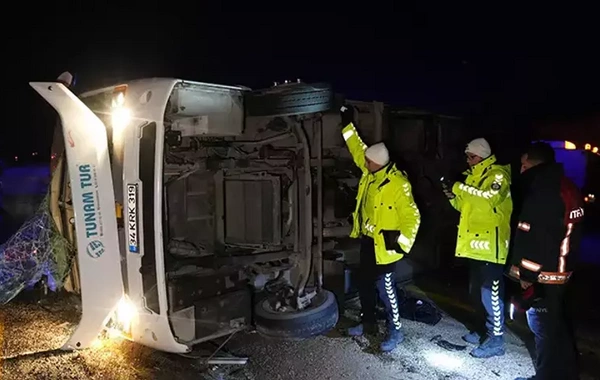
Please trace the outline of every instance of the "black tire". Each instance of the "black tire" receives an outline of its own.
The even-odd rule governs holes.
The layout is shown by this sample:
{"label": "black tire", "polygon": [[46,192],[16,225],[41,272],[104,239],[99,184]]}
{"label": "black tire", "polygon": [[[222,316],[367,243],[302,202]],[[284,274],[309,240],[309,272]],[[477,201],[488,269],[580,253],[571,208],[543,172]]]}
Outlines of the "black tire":
{"label": "black tire", "polygon": [[322,289],[313,299],[312,303],[309,307],[301,311],[291,312],[276,312],[272,310],[269,304],[268,299],[264,299],[255,306],[255,323],[257,331],[262,335],[270,338],[290,340],[299,340],[313,337],[324,334],[334,328],[338,321],[339,317],[338,305],[335,297],[333,293]]}
{"label": "black tire", "polygon": [[306,114],[311,113],[324,112],[332,108],[333,104],[333,93],[331,87],[327,84],[315,84],[293,83],[276,86],[268,89],[255,91],[246,95],[245,100],[245,105],[248,116],[284,116]]}

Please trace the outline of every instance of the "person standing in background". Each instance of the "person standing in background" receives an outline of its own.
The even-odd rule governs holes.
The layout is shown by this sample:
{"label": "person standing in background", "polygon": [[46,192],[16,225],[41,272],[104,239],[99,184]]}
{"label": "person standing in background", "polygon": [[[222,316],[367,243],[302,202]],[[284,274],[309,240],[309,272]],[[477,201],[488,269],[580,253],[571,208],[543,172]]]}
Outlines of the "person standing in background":
{"label": "person standing in background", "polygon": [[487,358],[504,355],[505,351],[503,334],[504,330],[504,266],[506,262],[511,233],[510,220],[513,207],[510,190],[511,180],[510,166],[504,166],[497,164],[488,142],[481,137],[470,142],[465,149],[466,159],[470,169],[464,173],[467,177],[464,183],[460,182],[448,183],[442,181],[445,193],[453,207],[461,213],[460,218],[456,252],[456,257],[469,259],[469,291],[474,308],[481,314],[485,315],[485,335],[476,329],[463,336],[464,341],[479,346],[471,351],[471,355],[478,358]]}
{"label": "person standing in background", "polygon": [[535,361],[536,375],[529,379],[550,380],[573,380],[578,379],[576,346],[569,323],[566,294],[579,252],[582,235],[582,223],[584,215],[583,197],[575,184],[564,175],[563,167],[556,163],[554,150],[548,143],[534,143],[521,158],[521,172],[527,186],[524,201],[518,216],[518,226],[515,235],[509,275],[520,282],[522,293],[520,300],[522,309],[526,309],[528,324],[535,337],[536,355]]}

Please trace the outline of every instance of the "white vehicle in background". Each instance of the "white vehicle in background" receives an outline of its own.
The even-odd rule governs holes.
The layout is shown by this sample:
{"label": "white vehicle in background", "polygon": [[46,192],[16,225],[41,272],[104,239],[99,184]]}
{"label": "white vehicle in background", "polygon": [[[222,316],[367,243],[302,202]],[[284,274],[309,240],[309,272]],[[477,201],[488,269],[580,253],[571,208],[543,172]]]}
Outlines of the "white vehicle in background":
{"label": "white vehicle in background", "polygon": [[[168,352],[188,352],[192,346],[254,325],[261,334],[282,338],[305,338],[329,331],[339,320],[335,296],[322,288],[322,234],[314,234],[313,209],[320,210],[322,199],[320,182],[322,113],[331,107],[332,94],[328,86],[312,86],[301,83],[285,84],[263,92],[252,92],[247,88],[208,84],[172,79],[143,79],[76,95],[60,82],[30,84],[58,113],[62,125],[55,139],[52,158],[51,211],[60,231],[77,247],[77,267],[70,280],[80,282],[83,314],[79,325],[64,349],[87,348],[104,329],[116,330],[135,342]],[[316,231],[323,231],[322,224],[317,222]]]}

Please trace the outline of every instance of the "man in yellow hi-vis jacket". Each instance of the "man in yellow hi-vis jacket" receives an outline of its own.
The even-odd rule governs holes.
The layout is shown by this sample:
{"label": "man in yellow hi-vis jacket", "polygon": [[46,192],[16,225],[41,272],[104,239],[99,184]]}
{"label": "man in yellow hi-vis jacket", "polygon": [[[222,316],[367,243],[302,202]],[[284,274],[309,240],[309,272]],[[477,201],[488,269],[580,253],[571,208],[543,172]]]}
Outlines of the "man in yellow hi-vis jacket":
{"label": "man in yellow hi-vis jacket", "polygon": [[503,335],[504,329],[504,305],[503,301],[504,291],[503,270],[507,257],[511,232],[510,221],[513,206],[510,191],[511,177],[510,166],[498,165],[486,139],[480,138],[472,141],[468,144],[465,151],[467,162],[470,167],[465,182],[449,183],[445,185],[445,192],[453,207],[461,212],[456,251],[456,256],[470,259],[469,287],[473,305],[480,314],[485,314],[486,337],[482,344],[481,333],[476,329],[462,337],[466,342],[479,345],[470,354],[478,359],[504,355],[505,351]]}
{"label": "man in yellow hi-vis jacket", "polygon": [[388,150],[382,142],[367,148],[358,134],[354,124],[354,111],[351,107],[343,106],[341,112],[344,138],[355,163],[363,172],[359,185],[356,209],[353,215],[353,227],[350,237],[361,239],[359,295],[362,309],[362,323],[348,330],[350,336],[359,336],[366,332],[375,332],[376,291],[386,308],[387,324],[387,336],[381,344],[381,350],[385,352],[393,350],[404,339],[401,329],[395,277],[395,263],[409,253],[414,243],[420,224],[420,214],[413,198],[411,186],[405,174],[398,170],[394,164],[390,163]]}

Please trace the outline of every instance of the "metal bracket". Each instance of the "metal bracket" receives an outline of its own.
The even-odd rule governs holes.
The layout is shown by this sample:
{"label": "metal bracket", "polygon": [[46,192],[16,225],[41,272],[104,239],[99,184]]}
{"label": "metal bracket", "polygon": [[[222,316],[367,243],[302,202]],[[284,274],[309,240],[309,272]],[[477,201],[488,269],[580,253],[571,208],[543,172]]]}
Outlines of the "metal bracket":
{"label": "metal bracket", "polygon": [[311,292],[307,293],[303,296],[298,296],[296,299],[297,308],[298,310],[302,310],[310,305],[312,300],[316,295],[317,294],[315,290]]}

